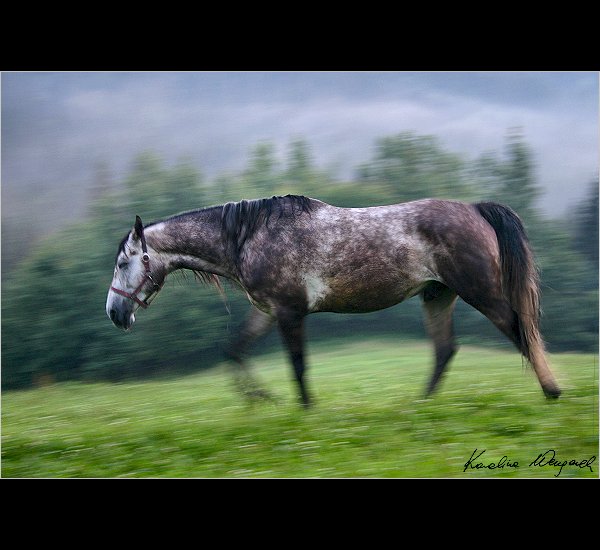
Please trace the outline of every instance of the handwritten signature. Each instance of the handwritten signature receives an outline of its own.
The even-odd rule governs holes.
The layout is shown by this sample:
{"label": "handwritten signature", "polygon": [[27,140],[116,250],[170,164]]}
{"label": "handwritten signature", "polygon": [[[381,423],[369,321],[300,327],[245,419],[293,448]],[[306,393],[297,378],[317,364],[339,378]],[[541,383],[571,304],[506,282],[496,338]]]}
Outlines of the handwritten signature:
{"label": "handwritten signature", "polygon": [[[591,465],[595,462],[597,456],[593,455],[586,459],[577,460],[575,459],[566,459],[562,460],[556,458],[556,450],[550,449],[545,452],[539,454],[536,458],[528,464],[528,467],[551,467],[558,468],[558,472],[553,476],[558,478],[565,466],[573,466],[581,469],[586,468],[593,472]],[[515,460],[511,460],[505,455],[500,458],[497,462],[488,462],[478,461],[486,451],[485,449],[476,454],[478,450],[476,447],[471,456],[464,465],[463,473],[470,469],[487,469],[492,470],[506,468],[519,468],[519,463]]]}

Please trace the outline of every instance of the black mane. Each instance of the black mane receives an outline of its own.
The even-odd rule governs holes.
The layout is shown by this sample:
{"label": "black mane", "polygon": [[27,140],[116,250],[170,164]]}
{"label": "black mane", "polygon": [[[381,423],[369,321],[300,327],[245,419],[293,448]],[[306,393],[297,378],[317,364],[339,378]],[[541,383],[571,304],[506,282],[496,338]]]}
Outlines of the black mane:
{"label": "black mane", "polygon": [[279,213],[277,219],[284,217],[294,217],[303,213],[309,213],[312,209],[311,199],[306,196],[289,195],[283,196],[275,196],[268,198],[230,202],[223,206],[221,221],[221,230],[225,241],[229,246],[236,261],[244,244],[254,233],[261,224],[268,225],[271,215]]}

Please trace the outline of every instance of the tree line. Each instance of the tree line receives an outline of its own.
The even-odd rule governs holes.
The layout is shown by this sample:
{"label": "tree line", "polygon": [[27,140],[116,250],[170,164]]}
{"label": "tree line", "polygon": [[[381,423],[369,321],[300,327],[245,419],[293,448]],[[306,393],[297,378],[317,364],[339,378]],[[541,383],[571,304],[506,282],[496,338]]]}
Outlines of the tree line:
{"label": "tree line", "polygon": [[[93,196],[86,218],[42,239],[7,275],[2,286],[2,389],[10,389],[63,380],[118,380],[184,372],[211,367],[224,359],[223,351],[250,309],[245,296],[232,285],[226,288],[226,305],[215,290],[199,284],[184,272],[171,275],[153,307],[140,314],[134,330],[127,334],[117,330],[106,317],[104,305],[112,274],[117,244],[133,224],[136,213],[147,223],[186,210],[248,198],[295,193],[314,197],[339,206],[370,206],[434,197],[471,201],[494,200],[515,208],[526,224],[542,275],[542,330],[550,351],[597,351],[598,327],[598,185],[591,182],[586,199],[561,218],[548,218],[535,205],[542,191],[536,181],[533,153],[521,133],[508,133],[503,150],[470,160],[444,149],[436,137],[407,132],[378,139],[371,159],[356,168],[356,176],[343,182],[317,167],[306,139],[291,140],[284,161],[278,160],[273,143],[261,141],[252,147],[246,168],[237,172],[221,174],[209,182],[189,159],[170,166],[156,153],[144,151],[133,160],[130,171],[120,182],[111,182],[101,170],[93,187]],[[357,333],[425,337],[419,299],[412,299],[394,308],[366,315],[318,314],[309,317],[310,338],[348,337]],[[455,316],[456,331],[462,342],[499,345],[505,340],[483,316],[465,304],[459,303]],[[266,338],[262,346],[278,345],[277,335]]]}

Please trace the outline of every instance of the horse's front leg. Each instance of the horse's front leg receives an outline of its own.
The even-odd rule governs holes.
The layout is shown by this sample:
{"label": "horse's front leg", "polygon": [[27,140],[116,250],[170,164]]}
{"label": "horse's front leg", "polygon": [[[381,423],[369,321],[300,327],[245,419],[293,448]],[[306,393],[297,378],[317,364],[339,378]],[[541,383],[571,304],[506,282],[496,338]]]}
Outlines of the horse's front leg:
{"label": "horse's front leg", "polygon": [[274,318],[253,306],[243,326],[236,339],[231,345],[226,354],[236,363],[235,379],[237,387],[241,390],[243,394],[249,397],[254,398],[254,397],[271,399],[272,397],[268,391],[262,388],[256,380],[251,374],[246,360],[249,354],[250,348],[255,341],[266,334],[271,328],[274,322]]}
{"label": "horse's front leg", "polygon": [[276,315],[280,332],[283,342],[289,353],[293,368],[296,381],[299,387],[302,406],[308,407],[311,403],[311,399],[307,390],[304,375],[305,371],[304,350],[304,320],[305,314],[286,308],[278,310]]}

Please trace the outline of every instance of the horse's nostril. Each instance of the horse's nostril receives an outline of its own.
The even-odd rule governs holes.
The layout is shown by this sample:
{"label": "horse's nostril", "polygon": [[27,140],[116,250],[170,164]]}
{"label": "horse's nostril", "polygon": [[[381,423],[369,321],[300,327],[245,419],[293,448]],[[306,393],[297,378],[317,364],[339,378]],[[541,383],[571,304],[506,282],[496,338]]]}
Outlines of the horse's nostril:
{"label": "horse's nostril", "polygon": [[117,313],[115,309],[111,309],[110,312],[110,317],[111,321],[115,322],[117,315]]}

